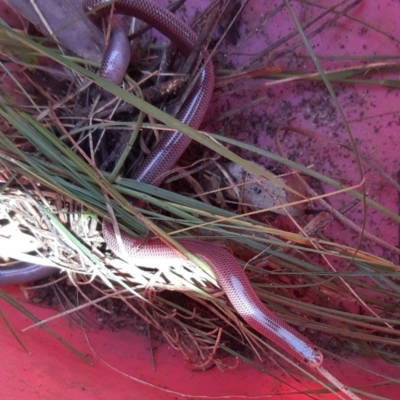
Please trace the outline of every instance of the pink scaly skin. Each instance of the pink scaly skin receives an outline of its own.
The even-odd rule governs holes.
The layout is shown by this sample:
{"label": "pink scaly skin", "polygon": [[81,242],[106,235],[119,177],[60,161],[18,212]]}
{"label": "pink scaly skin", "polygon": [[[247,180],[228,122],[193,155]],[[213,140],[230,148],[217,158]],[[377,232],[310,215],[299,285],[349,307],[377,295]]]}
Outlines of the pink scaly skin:
{"label": "pink scaly skin", "polygon": [[[264,336],[281,347],[294,358],[310,367],[315,368],[319,367],[323,361],[323,356],[317,347],[310,341],[272,313],[260,300],[255,292],[241,266],[231,254],[222,248],[210,243],[192,239],[178,239],[178,243],[209,265],[216,277],[219,284],[240,316],[251,326]],[[165,267],[173,265],[188,265],[187,261],[174,250],[158,239],[148,240],[131,236],[121,231],[122,244],[124,249],[120,249],[113,227],[110,223],[103,223],[103,235],[107,244],[114,253],[136,265],[147,267],[160,266],[160,262]]]}
{"label": "pink scaly skin", "polygon": [[[283,349],[294,358],[309,367],[319,368],[324,360],[322,354],[316,346],[266,308],[255,292],[241,266],[231,254],[216,245],[201,241],[189,239],[177,240],[182,246],[208,264],[215,274],[219,284],[240,316],[253,328]],[[184,56],[188,56],[196,44],[197,36],[189,27],[168,11],[148,0],[119,0],[114,3],[114,13],[123,14],[141,19],[158,30],[175,43]],[[121,232],[124,249],[120,249],[112,225],[105,221],[103,225],[103,233],[106,243],[113,252],[123,257],[127,254],[132,263],[142,266],[153,266],[162,262],[168,265],[185,264],[186,260],[175,251],[158,239],[146,241]],[[190,138],[178,131],[163,133],[162,138],[138,170],[134,172],[132,179],[155,185],[161,185],[161,175],[173,167],[189,144]],[[204,67],[197,82],[177,116],[181,121],[194,128],[199,128],[210,102],[214,84],[214,73],[213,66],[210,61]],[[116,23],[100,71],[100,75],[116,84],[120,84],[129,61],[130,57],[128,40],[120,27]],[[27,266],[31,272],[24,275],[24,281],[28,282],[43,276],[42,266]],[[105,3],[105,0],[86,0],[85,9],[89,11]],[[5,278],[0,270],[0,285],[13,283],[13,272],[8,271]],[[101,9],[97,15],[104,17],[110,13],[110,6]],[[14,271],[16,282],[21,283],[21,274]],[[203,50],[203,56],[207,58],[207,53]],[[47,276],[54,272],[49,270]]]}
{"label": "pink scaly skin", "polygon": [[[197,41],[197,36],[188,26],[167,10],[147,0],[119,0],[114,3],[114,13],[132,16],[140,19],[158,30],[173,42],[184,56],[189,56]],[[161,139],[149,155],[137,170],[133,172],[132,179],[157,186],[161,184],[163,174],[174,166],[192,140],[186,135],[178,131],[164,132]],[[212,62],[208,62],[204,67],[191,92],[177,115],[178,120],[198,130],[204,118],[211,100],[214,86],[214,70]],[[115,24],[113,28],[113,34],[103,60],[99,75],[116,84],[120,84],[130,59],[129,43],[127,43],[127,39],[119,25]],[[103,0],[86,0],[85,9],[89,11],[107,2]],[[100,10],[95,14],[102,17],[110,15],[111,5]],[[208,58],[208,53],[203,51],[204,58]],[[114,36],[118,36],[118,40],[114,40]]]}

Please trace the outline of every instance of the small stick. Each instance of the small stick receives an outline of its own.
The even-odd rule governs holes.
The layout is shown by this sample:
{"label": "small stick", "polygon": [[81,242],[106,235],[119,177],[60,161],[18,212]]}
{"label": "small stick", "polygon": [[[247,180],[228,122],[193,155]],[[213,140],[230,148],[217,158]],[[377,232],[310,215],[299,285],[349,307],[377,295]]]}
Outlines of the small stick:
{"label": "small stick", "polygon": [[353,400],[361,400],[361,398],[354,393],[348,388],[344,386],[341,382],[321,366],[317,367],[316,370],[330,382],[338,389],[343,393]]}
{"label": "small stick", "polygon": [[150,356],[153,372],[155,372],[156,371],[155,364],[154,354],[152,345],[152,341],[151,328],[150,324],[147,324],[147,330],[149,342],[150,350]]}

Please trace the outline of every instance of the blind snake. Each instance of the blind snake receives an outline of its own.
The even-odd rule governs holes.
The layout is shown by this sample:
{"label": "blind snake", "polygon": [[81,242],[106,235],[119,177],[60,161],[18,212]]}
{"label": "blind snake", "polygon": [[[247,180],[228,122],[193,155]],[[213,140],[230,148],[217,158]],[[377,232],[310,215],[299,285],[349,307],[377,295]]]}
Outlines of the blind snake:
{"label": "blind snake", "polygon": [[[323,361],[322,353],[314,344],[267,309],[255,292],[241,266],[229,252],[215,245],[197,240],[183,239],[178,241],[188,250],[204,261],[212,268],[219,284],[240,316],[253,328],[279,346],[295,359],[312,368],[319,368]],[[114,13],[132,16],[142,20],[158,30],[173,42],[184,56],[188,56],[196,44],[197,36],[192,29],[167,10],[147,0],[118,0],[114,3]],[[130,178],[154,185],[161,185],[160,176],[173,167],[189,144],[191,139],[178,131],[164,132],[162,138],[142,164]],[[203,68],[198,80],[176,117],[193,128],[198,129],[204,117],[210,102],[214,85],[214,71],[212,63],[208,62]],[[135,264],[144,266],[157,264],[161,261],[171,265],[186,261],[159,239],[149,240],[143,246],[143,240],[121,232],[123,244],[128,255]],[[115,84],[121,83],[130,59],[130,45],[123,29],[117,23],[113,25],[112,33],[99,74]],[[36,280],[52,275],[57,269],[34,264],[16,263],[9,267],[0,269],[0,285],[18,284]],[[102,223],[104,239],[111,250],[118,255],[126,254],[119,247],[112,225],[106,221]],[[106,3],[106,0],[85,0],[85,11],[89,11]],[[109,4],[95,13],[101,17],[107,17],[110,12]],[[203,49],[203,57],[207,59],[207,52]]]}

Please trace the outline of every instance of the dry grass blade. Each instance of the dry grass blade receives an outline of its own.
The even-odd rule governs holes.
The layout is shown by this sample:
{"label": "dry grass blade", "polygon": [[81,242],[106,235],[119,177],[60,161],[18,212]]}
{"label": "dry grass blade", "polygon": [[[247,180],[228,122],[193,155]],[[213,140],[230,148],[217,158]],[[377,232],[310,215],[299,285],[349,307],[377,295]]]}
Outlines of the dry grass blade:
{"label": "dry grass blade", "polygon": [[[92,365],[92,361],[86,356],[80,352],[75,348],[66,340],[59,335],[46,325],[43,325],[44,330],[45,330],[52,336],[59,341],[72,352],[77,356],[87,363],[87,364]],[[33,321],[40,322],[40,320],[22,306],[9,295],[0,289],[0,295],[4,300],[8,302],[19,311],[21,312]]]}

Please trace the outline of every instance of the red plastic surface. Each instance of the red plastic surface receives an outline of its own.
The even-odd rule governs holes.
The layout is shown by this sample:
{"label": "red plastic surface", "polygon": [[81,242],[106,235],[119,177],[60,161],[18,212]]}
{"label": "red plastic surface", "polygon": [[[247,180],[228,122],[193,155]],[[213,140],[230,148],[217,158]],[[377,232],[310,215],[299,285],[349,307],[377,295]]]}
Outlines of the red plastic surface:
{"label": "red plastic surface", "polygon": [[[222,399],[262,398],[288,400],[298,400],[311,398],[306,395],[293,394],[297,391],[320,387],[307,382],[303,382],[271,366],[272,371],[282,382],[244,364],[222,374],[217,368],[204,372],[192,371],[182,358],[181,354],[167,346],[154,344],[155,362],[156,371],[153,371],[149,348],[149,341],[146,336],[124,331],[120,332],[102,331],[84,331],[68,322],[64,317],[47,324],[54,330],[92,360],[93,365],[89,366],[43,330],[36,327],[18,335],[31,352],[27,354],[19,345],[4,323],[0,322],[0,381],[2,398],[20,400],[33,400],[102,399],[171,399],[184,398],[197,399],[201,398]],[[324,363],[325,368],[346,383],[350,381],[353,386],[369,384],[380,381],[369,376],[367,381],[356,365],[361,362],[375,370],[379,365],[379,372],[394,376],[394,368],[377,361],[355,359],[353,368],[330,361]],[[23,316],[4,301],[0,299],[0,308],[17,331],[31,324],[30,320]],[[32,305],[25,300],[20,290],[16,288],[8,291],[29,310],[39,318],[54,315],[56,311]],[[375,392],[395,400],[395,388],[381,388]],[[318,398],[335,399],[334,395],[324,395]],[[236,364],[232,358],[231,363]]]}

